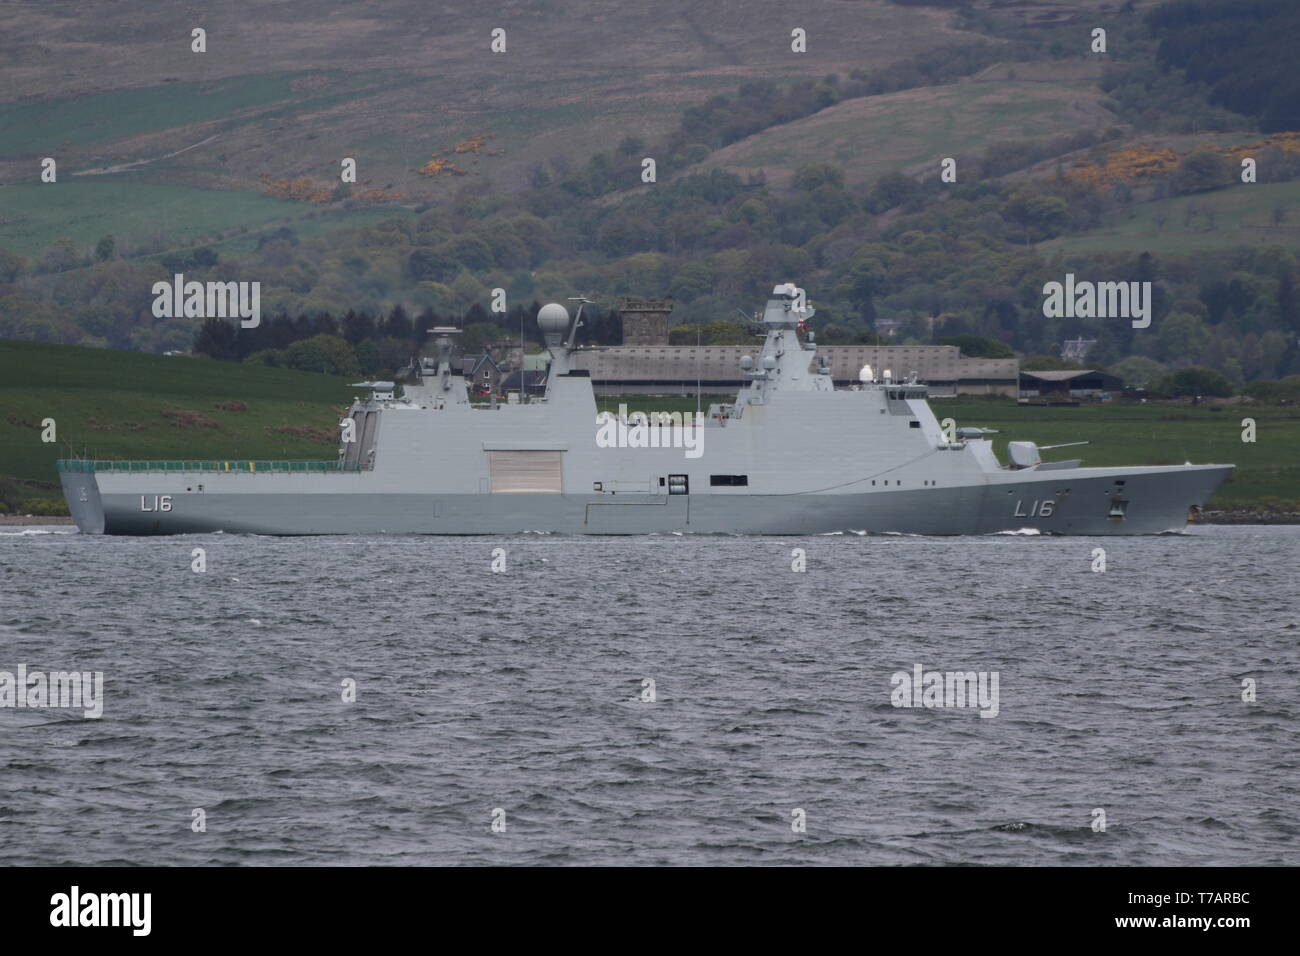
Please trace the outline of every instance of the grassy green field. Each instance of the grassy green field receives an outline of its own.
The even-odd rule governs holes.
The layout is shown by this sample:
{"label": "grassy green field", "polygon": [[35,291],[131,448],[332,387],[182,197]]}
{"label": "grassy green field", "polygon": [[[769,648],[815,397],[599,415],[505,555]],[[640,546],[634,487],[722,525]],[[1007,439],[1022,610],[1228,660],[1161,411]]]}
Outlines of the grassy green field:
{"label": "grassy green field", "polygon": [[[338,411],[358,392],[339,377],[190,358],[0,340],[0,476],[46,483],[47,487],[34,489],[33,496],[58,495],[54,461],[75,451],[90,457],[120,459],[179,459],[234,458],[331,460],[335,458]],[[180,410],[197,412],[214,425],[182,425],[163,414]],[[57,443],[42,443],[40,422],[47,417],[56,420]],[[311,425],[324,440],[277,431],[277,428]],[[246,412],[216,409],[217,402],[244,402]]]}
{"label": "grassy green field", "polygon": [[[0,247],[36,258],[55,240],[68,236],[87,249],[105,235],[115,235],[120,241],[160,236],[171,250],[202,242],[217,247],[226,243],[233,252],[255,246],[256,232],[289,224],[304,238],[342,224],[356,225],[411,213],[388,207],[365,207],[349,210],[278,199],[259,193],[103,180],[62,183],[55,185],[21,184],[0,188]],[[240,227],[250,232],[221,242],[209,240],[219,232]]]}
{"label": "grassy green field", "polygon": [[[1128,250],[1178,255],[1217,250],[1239,245],[1280,245],[1300,249],[1300,216],[1295,212],[1300,206],[1300,181],[1295,182],[1242,184],[1212,192],[1135,204],[1115,222],[1092,231],[1039,243],[1040,250],[1070,253],[1089,253]],[[1288,217],[1279,225],[1273,223],[1272,212],[1278,207],[1288,210]],[[1160,216],[1166,217],[1162,229],[1157,222]]]}
{"label": "grassy green field", "polygon": [[[999,429],[994,448],[1004,459],[1007,440],[1029,440],[1045,445],[1088,440],[1091,445],[1046,453],[1049,461],[1080,457],[1086,465],[1146,465],[1194,463],[1226,463],[1238,466],[1231,478],[1221,487],[1212,504],[1224,506],[1247,506],[1267,497],[1300,500],[1300,409],[1289,407],[1225,407],[1220,410],[1172,404],[1035,407],[1010,403],[955,399],[932,404],[937,416],[954,418],[959,424]],[[1253,417],[1258,425],[1256,443],[1242,443],[1242,418]]]}
{"label": "grassy green field", "polygon": [[[939,419],[953,417],[959,425],[996,428],[995,450],[1004,462],[1007,440],[1029,440],[1044,445],[1090,440],[1089,446],[1047,452],[1048,461],[1080,457],[1086,465],[1148,465],[1192,463],[1228,463],[1238,467],[1210,504],[1217,507],[1250,507],[1269,497],[1300,501],[1300,409],[1284,407],[1239,407],[1220,410],[1171,404],[1039,407],[1019,405],[1011,401],[958,398],[933,400],[932,408]],[[621,401],[632,411],[695,411],[695,397],[620,396],[600,399],[600,409],[616,411]],[[1241,420],[1248,415],[1257,421],[1257,442],[1250,444],[1241,442]],[[704,396],[704,409],[710,401],[731,401],[730,397]]]}
{"label": "grassy green field", "polygon": [[[289,104],[303,111],[324,107],[350,95],[360,95],[384,84],[384,76],[364,73],[341,83],[342,71],[314,73],[282,73],[234,77],[205,82],[192,81],[104,91],[45,100],[0,104],[0,141],[12,144],[40,143],[47,153],[66,146],[116,141],[146,133],[201,123],[279,104]],[[303,97],[293,82],[310,75],[331,92]]]}

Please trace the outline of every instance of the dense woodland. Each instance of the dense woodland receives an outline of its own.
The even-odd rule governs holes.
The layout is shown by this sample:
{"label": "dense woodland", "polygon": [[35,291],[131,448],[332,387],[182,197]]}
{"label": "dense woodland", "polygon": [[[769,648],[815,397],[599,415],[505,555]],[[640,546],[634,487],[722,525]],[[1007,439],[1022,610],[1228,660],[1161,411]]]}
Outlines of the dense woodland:
{"label": "dense woodland", "polygon": [[[1207,144],[1181,152],[1146,148],[1133,132],[1235,132],[1259,163],[1259,183],[1300,180],[1300,102],[1291,48],[1300,26],[1296,5],[1284,0],[1176,0],[1143,17],[1126,10],[1106,22],[1116,54],[1101,84],[1115,122],[1050,140],[1007,140],[964,158],[958,183],[894,171],[862,186],[840,165],[815,161],[801,164],[788,187],[695,166],[720,147],[848,99],[952,81],[996,63],[1076,57],[1062,29],[1016,29],[984,12],[959,14],[991,40],[930,53],[881,75],[826,76],[790,84],[753,82],[684,111],[679,126],[661,143],[632,136],[580,163],[537,164],[527,190],[509,193],[469,184],[446,203],[420,205],[404,216],[303,240],[288,227],[261,235],[257,249],[239,255],[212,249],[139,257],[106,236],[91,250],[61,240],[34,262],[0,248],[0,336],[153,351],[192,348],[211,357],[355,374],[388,372],[404,364],[433,324],[462,324],[467,352],[493,341],[539,340],[533,320],[538,302],[584,294],[598,301],[583,331],[589,342],[618,343],[621,331],[613,308],[621,295],[673,296],[677,342],[750,341],[740,313],[753,313],[776,281],[797,280],[818,310],[812,325],[822,343],[875,342],[877,318],[901,319],[894,343],[965,341],[968,353],[1053,356],[1067,337],[1098,340],[1088,365],[1111,367],[1138,384],[1154,384],[1180,369],[1204,366],[1234,384],[1300,375],[1300,295],[1295,254],[1269,242],[1192,255],[1136,253],[1060,256],[1043,253],[1035,244],[1097,227],[1146,202],[1239,189],[1239,151]],[[254,280],[262,284],[263,324],[251,331],[208,320],[153,318],[149,288],[179,270],[189,279]],[[1152,281],[1155,291],[1154,323],[1135,331],[1126,320],[1045,319],[1041,287],[1068,271],[1109,281]],[[658,183],[641,184],[641,157],[658,156]],[[506,290],[507,313],[488,312],[493,288]],[[1279,206],[1273,223],[1287,229],[1292,210]]]}
{"label": "dense woodland", "polygon": [[1228,3],[1205,0],[1178,0],[1155,9],[1148,19],[1161,38],[1156,56],[1161,65],[1182,69],[1188,80],[1209,85],[1208,101],[1239,113],[1257,117],[1263,133],[1300,129],[1300,74],[1285,49],[1293,51],[1300,36],[1300,6],[1290,0],[1238,0]]}

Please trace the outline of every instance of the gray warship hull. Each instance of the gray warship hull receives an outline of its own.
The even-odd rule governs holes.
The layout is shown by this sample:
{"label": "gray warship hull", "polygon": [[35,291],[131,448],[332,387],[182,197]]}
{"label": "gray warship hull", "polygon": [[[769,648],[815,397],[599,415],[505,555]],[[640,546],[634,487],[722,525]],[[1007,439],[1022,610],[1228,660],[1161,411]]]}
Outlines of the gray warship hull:
{"label": "gray warship hull", "polygon": [[1080,467],[1080,461],[1041,462],[1037,445],[1012,442],[1008,465],[998,460],[989,441],[934,418],[925,386],[863,371],[859,386],[835,388],[824,366],[814,366],[815,345],[798,334],[808,310],[794,286],[779,286],[765,311],[766,334],[758,363],[747,357],[741,364],[749,380],[732,404],[712,405],[708,413],[652,419],[641,413],[598,414],[591,379],[570,362],[578,323],[561,306],[547,305],[538,317],[552,354],[545,395],[530,402],[470,402],[464,379],[454,372],[447,329],[438,329],[440,357],[417,364],[401,398],[390,383],[361,383],[372,391],[342,419],[338,459],[319,462],[248,461],[148,462],[60,461],[64,494],[80,531],[93,534],[251,533],[281,535],[368,534],[739,534],[796,535],[844,532],[957,535],[1026,531],[1080,535],[1147,534],[1179,530],[1230,473],[1232,465]]}
{"label": "gray warship hull", "polygon": [[[1223,465],[1175,468],[1081,469],[964,487],[884,490],[863,493],[731,496],[646,494],[588,495],[515,494],[426,494],[368,491],[364,480],[316,479],[317,487],[303,487],[304,478],[267,476],[282,487],[224,493],[216,488],[197,495],[175,480],[133,481],[129,490],[102,489],[93,474],[64,473],[61,480],[75,520],[82,532],[135,535],[226,532],[280,535],[377,534],[493,535],[538,532],[569,534],[726,534],[791,535],[854,532],[929,535],[975,535],[1027,531],[1071,535],[1153,534],[1183,529],[1190,509],[1204,503],[1231,470]],[[170,494],[173,509],[166,512],[146,509]],[[1112,513],[1121,487],[1125,506],[1123,514]],[[325,481],[350,483],[353,488],[320,488]]]}

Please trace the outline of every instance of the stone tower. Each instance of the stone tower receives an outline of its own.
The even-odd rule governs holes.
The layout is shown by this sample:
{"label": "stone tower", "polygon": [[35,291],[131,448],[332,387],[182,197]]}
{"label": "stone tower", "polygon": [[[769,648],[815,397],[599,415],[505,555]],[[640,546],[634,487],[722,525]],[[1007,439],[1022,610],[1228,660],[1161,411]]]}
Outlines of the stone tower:
{"label": "stone tower", "polygon": [[625,297],[622,301],[619,311],[622,322],[623,334],[623,346],[639,346],[668,345],[669,316],[673,308],[673,301],[671,297],[648,299]]}

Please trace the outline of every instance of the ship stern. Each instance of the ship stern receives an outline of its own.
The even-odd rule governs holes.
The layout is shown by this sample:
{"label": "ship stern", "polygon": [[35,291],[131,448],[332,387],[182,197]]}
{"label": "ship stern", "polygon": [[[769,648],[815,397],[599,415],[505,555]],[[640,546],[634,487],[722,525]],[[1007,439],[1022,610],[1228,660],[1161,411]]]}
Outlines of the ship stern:
{"label": "ship stern", "polygon": [[81,468],[88,463],[77,461],[60,461],[58,465],[61,485],[70,513],[80,532],[86,534],[103,534],[105,530],[105,514],[95,471]]}

